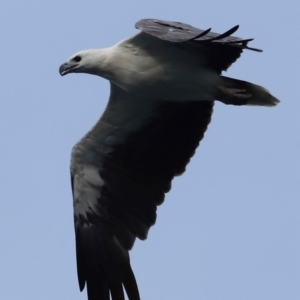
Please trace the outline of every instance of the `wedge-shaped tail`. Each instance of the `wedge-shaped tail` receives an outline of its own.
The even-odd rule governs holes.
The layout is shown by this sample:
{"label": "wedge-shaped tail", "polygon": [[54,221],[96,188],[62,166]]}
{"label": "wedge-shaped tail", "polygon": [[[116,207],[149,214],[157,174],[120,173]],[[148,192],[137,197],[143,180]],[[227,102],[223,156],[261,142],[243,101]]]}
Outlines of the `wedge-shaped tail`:
{"label": "wedge-shaped tail", "polygon": [[280,102],[278,99],[271,95],[269,91],[261,86],[252,83],[222,76],[221,75],[222,81],[222,85],[218,86],[217,99],[218,100],[226,104],[236,105],[271,106],[276,106]]}

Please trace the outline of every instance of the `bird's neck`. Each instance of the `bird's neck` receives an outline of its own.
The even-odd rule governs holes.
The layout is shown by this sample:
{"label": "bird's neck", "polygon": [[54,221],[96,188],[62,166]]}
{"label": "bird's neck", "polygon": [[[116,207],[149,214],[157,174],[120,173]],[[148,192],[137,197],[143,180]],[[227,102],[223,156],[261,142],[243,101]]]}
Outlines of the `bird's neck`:
{"label": "bird's neck", "polygon": [[110,62],[111,52],[112,52],[111,48],[105,48],[101,49],[90,50],[94,52],[93,59],[93,61],[91,61],[91,67],[88,69],[90,74],[96,75],[104,78],[110,80],[112,76],[111,71]]}

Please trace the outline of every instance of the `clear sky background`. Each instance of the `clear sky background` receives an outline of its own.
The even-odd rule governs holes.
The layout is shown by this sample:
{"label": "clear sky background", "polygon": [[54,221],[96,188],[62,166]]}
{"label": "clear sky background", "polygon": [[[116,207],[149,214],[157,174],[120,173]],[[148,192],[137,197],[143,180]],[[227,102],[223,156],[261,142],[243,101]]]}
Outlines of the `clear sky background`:
{"label": "clear sky background", "polygon": [[300,233],[299,118],[300,114],[299,41],[299,0],[275,1],[265,0],[153,1],[39,1],[3,1],[0,13],[1,34],[0,111],[0,183],[1,214],[0,223],[0,300],[28,299],[32,300],[87,299],[86,292],[80,294],[77,283],[72,205],[69,166],[71,148],[95,123],[105,107],[109,94],[109,84],[103,79],[83,74],[60,77],[57,67],[78,50],[106,47],[136,33],[134,23],[142,18],[151,17],[185,22],[203,29],[211,27],[217,32],[223,32],[239,23],[241,27],[236,35],[245,38],[255,38],[251,46],[264,49],[263,54],[247,51],[230,69],[225,75],[261,84],[282,101],[276,108],[238,107],[216,104],[212,122],[186,173],[173,182],[173,188],[158,211],[157,223],[150,231],[148,240],[144,242],[137,241],[131,253],[131,259],[143,300],[174,300],[178,299],[201,300],[300,300]]}

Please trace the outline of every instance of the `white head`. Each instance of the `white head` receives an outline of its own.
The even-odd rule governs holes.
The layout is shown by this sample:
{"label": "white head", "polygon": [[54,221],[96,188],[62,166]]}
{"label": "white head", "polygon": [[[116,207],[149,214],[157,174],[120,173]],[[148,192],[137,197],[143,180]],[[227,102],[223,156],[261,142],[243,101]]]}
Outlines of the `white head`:
{"label": "white head", "polygon": [[108,73],[107,66],[107,49],[93,49],[91,50],[87,50],[81,51],[73,55],[66,63],[62,64],[59,68],[59,72],[62,76],[66,75],[70,73],[86,73],[101,76],[107,78]]}

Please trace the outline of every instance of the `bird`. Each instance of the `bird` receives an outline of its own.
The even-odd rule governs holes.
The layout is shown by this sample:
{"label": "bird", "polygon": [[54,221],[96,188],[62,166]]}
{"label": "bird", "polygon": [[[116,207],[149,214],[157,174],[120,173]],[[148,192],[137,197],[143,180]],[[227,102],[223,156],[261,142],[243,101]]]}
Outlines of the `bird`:
{"label": "bird", "polygon": [[203,137],[210,122],[215,101],[237,106],[249,105],[275,107],[280,101],[259,85],[220,75],[225,71],[239,58],[243,50],[262,51],[247,45],[252,39],[242,39],[231,35],[240,27],[236,26],[221,34],[213,33],[210,29],[202,30],[184,23],[154,19],[142,19],[134,25],[140,32],[108,48],[85,50],[72,55],[70,59],[59,67],[59,72],[62,76],[72,73],[86,73],[102,77],[110,81],[110,95],[108,103],[100,119],[92,128],[72,149],[70,170],[73,200],[78,280],[80,291],[87,287],[88,300],[124,300],[126,293],[129,300],[141,300],[135,277],[130,264],[129,250],[133,247],[136,239],[145,240],[151,226],[155,225],[157,214],[157,207],[164,202],[165,194],[170,191],[172,179],[184,173],[186,167]]}

